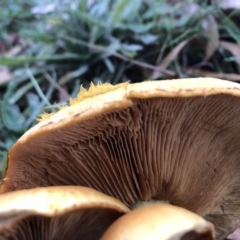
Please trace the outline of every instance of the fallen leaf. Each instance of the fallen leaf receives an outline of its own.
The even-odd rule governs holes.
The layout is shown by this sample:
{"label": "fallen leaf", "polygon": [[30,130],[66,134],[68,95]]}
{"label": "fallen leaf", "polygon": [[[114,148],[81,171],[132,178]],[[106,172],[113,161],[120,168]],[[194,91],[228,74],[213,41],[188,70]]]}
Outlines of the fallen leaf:
{"label": "fallen leaf", "polygon": [[10,81],[14,78],[13,77],[9,70],[9,68],[2,66],[0,66],[0,85]]}
{"label": "fallen leaf", "polygon": [[207,36],[208,38],[207,45],[205,53],[205,59],[202,61],[206,61],[211,58],[217,48],[219,44],[219,37],[218,26],[215,19],[213,15],[209,14],[203,21],[203,27],[206,31]]}
{"label": "fallen leaf", "polygon": [[190,40],[191,39],[187,39],[181,42],[175,47],[171,50],[169,54],[163,59],[159,66],[159,67],[163,68],[167,68],[174,59],[176,58],[179,53],[186,45]]}
{"label": "fallen leaf", "polygon": [[219,73],[206,71],[198,69],[188,68],[184,68],[186,69],[183,69],[185,73],[187,73],[191,75],[194,75],[200,77],[209,77],[223,79],[239,82],[240,80],[240,74],[224,73]]}
{"label": "fallen leaf", "polygon": [[[161,69],[166,69],[170,64],[177,56],[181,50],[185,47],[187,43],[195,37],[195,35],[194,35],[181,42],[170,51],[168,55],[164,58],[158,66]],[[158,77],[161,72],[157,70],[155,70],[151,73],[153,74],[150,74],[149,79],[154,79]]]}
{"label": "fallen leaf", "polygon": [[19,54],[23,49],[23,46],[21,45],[17,45],[13,47],[4,55],[6,56],[10,56],[8,57],[12,56],[15,56]]}

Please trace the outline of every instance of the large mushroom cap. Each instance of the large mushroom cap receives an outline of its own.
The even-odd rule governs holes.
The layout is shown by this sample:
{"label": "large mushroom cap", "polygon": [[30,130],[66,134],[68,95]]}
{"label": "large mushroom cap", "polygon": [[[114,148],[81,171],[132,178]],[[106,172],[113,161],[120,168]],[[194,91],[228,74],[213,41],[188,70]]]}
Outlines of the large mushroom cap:
{"label": "large mushroom cap", "polygon": [[213,225],[194,213],[178,207],[165,204],[155,204],[153,205],[147,206],[140,208],[134,210],[124,215],[114,222],[107,230],[104,234],[101,240],[121,240],[125,239],[130,240],[200,240],[214,240],[214,229]]}
{"label": "large mushroom cap", "polygon": [[38,186],[61,185],[81,185],[91,187],[119,199],[132,208],[138,201],[165,200],[173,204],[190,210],[204,217],[215,224],[217,239],[223,239],[240,225],[240,115],[240,85],[228,81],[206,78],[194,79],[173,80],[165,81],[151,81],[134,84],[126,84],[114,86],[106,85],[91,88],[89,92],[84,92],[69,106],[43,120],[22,136],[10,150],[8,166],[0,191],[2,193],[24,188],[30,188]]}
{"label": "large mushroom cap", "polygon": [[130,210],[118,200],[90,188],[74,186],[59,186],[57,187],[38,188],[27,190],[21,190],[4,194],[0,196],[0,240],[11,240],[15,239],[20,240],[76,240],[82,239],[87,240],[99,240],[108,227],[117,219]]}

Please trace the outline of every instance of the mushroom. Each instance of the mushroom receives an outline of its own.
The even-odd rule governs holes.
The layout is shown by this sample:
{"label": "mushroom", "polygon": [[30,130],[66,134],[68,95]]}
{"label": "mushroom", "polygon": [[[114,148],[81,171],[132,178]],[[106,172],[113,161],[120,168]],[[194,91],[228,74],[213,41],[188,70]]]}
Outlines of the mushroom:
{"label": "mushroom", "polygon": [[0,196],[0,240],[14,240],[12,239],[23,240],[77,240],[81,239],[88,240],[99,240],[108,227],[118,218],[130,210],[125,205],[118,200],[89,188],[77,186],[58,186],[56,187],[43,187],[25,190],[20,190],[4,194]]}
{"label": "mushroom", "polygon": [[150,81],[134,84],[126,83],[114,86],[107,84],[96,86],[91,86],[89,91],[81,90],[79,96],[70,102],[70,105],[53,114],[47,116],[21,137],[9,151],[8,160],[8,166],[0,189],[1,193],[40,186],[63,185],[78,185],[90,187],[120,200],[132,209],[144,202],[166,201],[173,205],[185,208],[203,217],[215,225],[216,233],[216,239],[223,239],[240,226],[240,85],[229,81],[209,78]]}
{"label": "mushroom", "polygon": [[124,239],[131,240],[160,240],[214,240],[214,229],[213,225],[205,220],[199,216],[185,209],[178,207],[170,205],[164,204],[155,204],[153,205],[145,206],[134,210],[124,215],[116,220],[106,231],[101,239],[102,240],[120,240]]}

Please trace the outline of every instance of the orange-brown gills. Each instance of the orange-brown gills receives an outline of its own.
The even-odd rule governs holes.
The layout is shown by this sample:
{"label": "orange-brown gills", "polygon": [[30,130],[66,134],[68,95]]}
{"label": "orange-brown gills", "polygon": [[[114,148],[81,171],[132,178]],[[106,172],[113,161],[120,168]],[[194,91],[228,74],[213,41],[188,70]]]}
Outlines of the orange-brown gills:
{"label": "orange-brown gills", "polygon": [[9,151],[8,167],[0,189],[1,193],[41,186],[64,185],[80,185],[90,187],[119,199],[132,209],[138,202],[145,201],[164,200],[197,213],[215,225],[216,233],[216,239],[223,239],[240,225],[240,88],[239,84],[222,80],[207,78],[194,79],[171,80],[161,81],[147,81],[142,83],[132,84],[92,86],[89,93],[82,91],[77,99],[71,101],[71,105],[62,109],[56,113],[47,116],[35,126],[23,135]]}

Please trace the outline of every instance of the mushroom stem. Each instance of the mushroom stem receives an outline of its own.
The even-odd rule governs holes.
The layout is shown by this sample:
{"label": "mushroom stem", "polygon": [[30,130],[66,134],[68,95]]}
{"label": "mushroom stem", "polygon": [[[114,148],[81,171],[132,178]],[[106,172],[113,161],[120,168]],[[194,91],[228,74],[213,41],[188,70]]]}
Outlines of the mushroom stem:
{"label": "mushroom stem", "polygon": [[151,205],[156,204],[170,204],[170,202],[165,200],[157,200],[151,199],[148,201],[138,201],[132,205],[129,206],[129,209],[133,210],[138,208]]}

